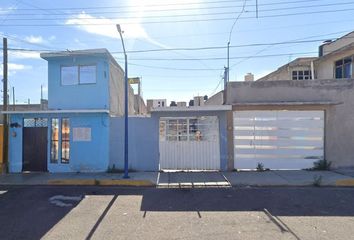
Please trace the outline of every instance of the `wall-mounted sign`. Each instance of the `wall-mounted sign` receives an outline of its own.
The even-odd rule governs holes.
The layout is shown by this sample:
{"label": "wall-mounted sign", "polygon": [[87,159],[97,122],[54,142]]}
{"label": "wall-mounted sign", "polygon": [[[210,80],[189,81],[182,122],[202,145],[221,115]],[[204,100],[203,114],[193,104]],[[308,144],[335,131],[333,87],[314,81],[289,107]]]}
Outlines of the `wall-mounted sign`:
{"label": "wall-mounted sign", "polygon": [[73,141],[91,141],[91,128],[83,127],[79,128],[73,128]]}

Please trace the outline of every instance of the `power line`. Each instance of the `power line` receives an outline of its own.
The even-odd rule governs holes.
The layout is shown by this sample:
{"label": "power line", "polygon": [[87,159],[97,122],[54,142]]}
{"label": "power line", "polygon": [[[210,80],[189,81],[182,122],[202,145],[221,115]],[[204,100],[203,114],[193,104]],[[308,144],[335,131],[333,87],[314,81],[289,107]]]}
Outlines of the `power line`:
{"label": "power line", "polygon": [[[203,60],[201,61],[213,60],[211,61],[218,60],[225,60],[228,58],[224,57],[215,57],[211,58],[133,58],[129,60],[136,61],[198,61]],[[271,54],[254,56],[257,58],[277,57],[278,56],[298,55],[305,54],[312,54],[319,53],[316,51],[313,51],[309,52],[295,52],[276,54]],[[240,56],[236,57],[230,57],[230,59],[247,59],[251,57],[252,56]]]}
{"label": "power line", "polygon": [[[58,8],[47,8],[44,10],[72,10],[76,9],[82,11],[82,10],[93,9],[103,9],[122,8],[141,7],[142,7],[141,3],[140,5],[134,5],[114,6],[102,6],[82,7],[78,7]],[[171,3],[155,4],[151,4],[143,6],[145,7],[154,7],[171,6],[175,6],[194,5],[199,5],[202,3],[200,2],[183,2],[181,3]],[[220,1],[203,1],[202,4],[216,4],[232,2],[243,2],[243,0],[222,0]],[[28,10],[32,10],[34,9],[29,9],[19,8],[21,9],[16,9],[21,11],[23,10],[25,11]],[[249,1],[253,1],[251,0],[246,0]],[[321,1],[319,0],[314,0],[317,1]]]}
{"label": "power line", "polygon": [[[171,48],[164,48],[154,49],[136,50],[132,50],[126,52],[128,53],[146,53],[153,52],[176,51],[192,51],[215,50],[228,48],[225,46],[210,46],[208,47],[199,47]],[[334,40],[339,39],[339,38],[323,38],[321,39],[306,40],[292,41],[273,42],[267,43],[256,43],[250,44],[234,45],[230,45],[230,49],[231,48],[256,47],[261,46],[279,45],[294,44],[310,43],[317,42],[321,42],[329,40]],[[53,49],[35,49],[15,48],[8,48],[9,51],[25,51],[40,52],[44,52],[53,51]],[[67,52],[59,52],[64,56],[66,56],[71,54],[70,50],[66,53]],[[350,38],[348,39],[354,38],[354,37],[346,36],[340,38],[341,39]],[[123,52],[117,51],[113,51],[112,54],[117,54]]]}
{"label": "power line", "polygon": [[220,71],[220,69],[202,68],[176,68],[172,67],[156,66],[147,65],[131,63],[127,63],[130,65],[142,67],[156,69],[172,70],[175,71]]}
{"label": "power line", "polygon": [[[144,9],[144,12],[152,12],[175,11],[195,10],[206,9],[216,9],[223,8],[238,7],[242,8],[242,5],[235,6],[217,6],[201,7],[199,6],[195,8],[180,8],[158,9]],[[111,6],[101,7],[92,7],[88,8],[84,7],[74,8],[73,7],[69,8],[49,8],[51,9],[40,8],[40,10],[76,10],[80,10],[76,13],[82,13],[82,10],[87,9],[106,9],[104,8],[112,9],[117,8],[121,9],[134,7],[132,6]],[[300,3],[307,2],[305,3],[312,2],[317,2],[323,0],[297,0],[299,1],[294,1],[278,2],[258,4],[258,6],[264,6],[283,5]],[[91,14],[116,13],[137,13],[141,12],[136,10],[132,11],[119,11],[101,12],[103,11],[97,12],[87,12]],[[35,13],[10,13],[10,15],[40,15]],[[214,2],[212,3],[218,3],[233,2],[231,3],[239,2],[243,2],[243,0],[236,1],[232,0],[224,1]],[[75,12],[63,12],[58,14],[59,13],[53,15],[67,15],[75,14]],[[179,3],[181,4],[172,4],[174,5],[192,5],[188,3]],[[32,8],[30,9],[16,9],[17,11],[26,10],[36,10]],[[154,5],[158,7],[165,6],[165,4]],[[256,4],[247,4],[251,7],[256,6]],[[52,15],[54,14],[40,14],[43,15]],[[202,2],[208,4],[213,2]],[[141,5],[136,5],[137,7],[141,7]],[[151,5],[144,7],[151,7]],[[245,1],[251,1],[247,0]],[[30,4],[25,4],[28,5]]]}
{"label": "power line", "polygon": [[[47,26],[56,27],[79,26],[89,25],[92,26],[96,26],[115,25],[115,23],[111,22],[113,23],[85,23],[77,24],[79,23],[71,24],[73,23],[67,24],[9,24],[2,26],[5,27],[49,27]],[[204,19],[192,19],[178,20],[158,21],[154,21],[140,22],[140,24],[158,24],[177,23],[200,22],[217,21],[221,21],[234,20],[234,18],[208,18]],[[270,15],[260,16],[257,18],[263,18],[284,17],[302,15],[318,14],[327,13],[341,12],[354,11],[354,7],[349,9],[347,8],[345,9],[329,10],[319,11],[292,13],[274,15]],[[240,17],[240,19],[251,19],[255,17],[253,17]],[[125,24],[129,25],[132,24],[137,24],[133,22],[126,22]]]}
{"label": "power line", "polygon": [[[202,13],[184,14],[170,15],[164,15],[146,16],[140,17],[142,16],[125,16],[124,19],[158,18],[174,18],[179,17],[202,16],[224,15],[231,14],[239,14],[245,11],[244,6],[237,6],[242,8],[240,12],[230,11],[226,12]],[[302,6],[298,6],[278,8],[258,10],[258,12],[271,12],[278,11],[291,10],[296,9],[326,7],[333,6],[352,5],[354,2],[352,1],[350,2],[346,2],[326,4],[322,4]],[[37,19],[32,17],[33,18],[10,18],[7,20],[19,21],[23,20],[30,21],[36,21],[59,20],[67,20],[67,18],[42,18]],[[116,14],[121,12],[97,12],[95,13],[83,13],[86,14],[91,14],[89,15],[95,14],[112,13]],[[87,20],[93,20],[89,17],[81,17],[78,19],[82,20],[86,19]],[[68,15],[65,13],[60,13],[56,14],[51,13],[50,15]],[[236,6],[222,6],[222,8],[226,8],[229,9]],[[257,11],[247,11],[247,13],[253,13]],[[37,14],[25,14],[28,15],[39,15]],[[199,10],[202,8],[197,8],[194,10]],[[39,14],[42,15],[44,14]]]}

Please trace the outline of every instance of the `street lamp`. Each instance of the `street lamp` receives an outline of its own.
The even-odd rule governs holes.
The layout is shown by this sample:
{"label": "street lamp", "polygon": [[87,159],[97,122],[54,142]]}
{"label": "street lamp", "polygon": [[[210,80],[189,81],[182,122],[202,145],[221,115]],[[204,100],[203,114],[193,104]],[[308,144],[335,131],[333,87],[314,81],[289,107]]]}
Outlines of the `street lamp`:
{"label": "street lamp", "polygon": [[124,174],[123,178],[129,178],[128,171],[128,67],[127,56],[126,52],[121,28],[119,24],[116,25],[116,26],[120,36],[124,53],[125,59],[125,77],[124,81],[125,83],[124,92],[125,96],[124,101],[124,118],[125,122],[124,141]]}

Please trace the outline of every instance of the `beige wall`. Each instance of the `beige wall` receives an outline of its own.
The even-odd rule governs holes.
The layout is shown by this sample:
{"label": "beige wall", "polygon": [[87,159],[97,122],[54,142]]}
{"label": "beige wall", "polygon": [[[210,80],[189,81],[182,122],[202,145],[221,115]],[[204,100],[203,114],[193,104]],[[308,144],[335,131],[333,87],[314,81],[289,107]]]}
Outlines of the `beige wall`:
{"label": "beige wall", "polygon": [[334,42],[328,44],[324,44],[323,47],[323,56],[328,54],[339,49],[352,43],[354,43],[354,32],[353,32],[346,35],[339,39]]}
{"label": "beige wall", "polygon": [[315,62],[315,66],[317,74],[317,79],[330,79],[335,77],[334,74],[334,67],[335,61],[339,60],[346,57],[354,55],[354,49],[350,49],[352,50],[349,50],[337,53],[330,56],[326,56],[322,58]]}
{"label": "beige wall", "polygon": [[[329,161],[331,161],[334,168],[347,167],[354,167],[354,85],[354,79],[346,79],[336,80],[332,79],[330,80],[292,81],[267,81],[245,82],[229,82],[227,90],[227,104],[232,104],[235,110],[263,110],[267,109],[272,110],[279,109],[288,110],[325,110],[326,121],[325,122],[325,158]],[[305,105],[300,102],[331,102],[337,104],[331,105],[323,105],[319,104]],[[290,106],[280,105],[285,102],[292,102]],[[249,103],[264,103],[257,106],[253,106]]]}

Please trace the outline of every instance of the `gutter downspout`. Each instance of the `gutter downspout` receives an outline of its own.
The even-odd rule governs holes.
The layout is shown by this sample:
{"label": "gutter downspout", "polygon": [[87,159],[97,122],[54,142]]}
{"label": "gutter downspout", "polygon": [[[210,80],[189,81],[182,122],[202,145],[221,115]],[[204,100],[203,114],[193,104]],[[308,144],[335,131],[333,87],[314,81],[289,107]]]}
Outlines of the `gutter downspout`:
{"label": "gutter downspout", "polygon": [[315,78],[314,64],[313,60],[312,62],[311,60],[311,79],[314,80]]}

